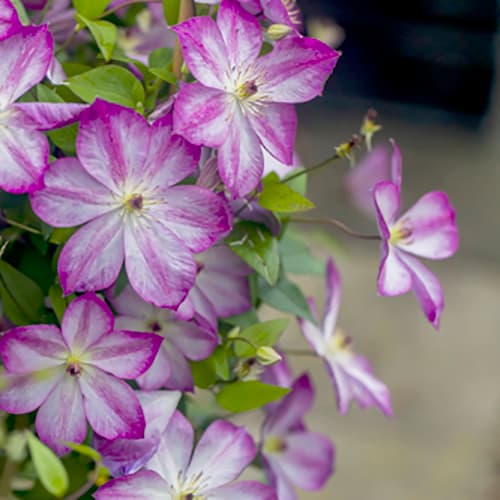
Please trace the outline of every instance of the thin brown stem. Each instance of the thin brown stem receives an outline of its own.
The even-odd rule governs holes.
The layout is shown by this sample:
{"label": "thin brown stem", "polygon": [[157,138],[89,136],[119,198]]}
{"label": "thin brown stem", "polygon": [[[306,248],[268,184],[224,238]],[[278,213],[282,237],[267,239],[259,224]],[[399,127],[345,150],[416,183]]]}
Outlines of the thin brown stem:
{"label": "thin brown stem", "polygon": [[289,219],[291,223],[292,222],[310,224],[323,224],[332,225],[336,227],[345,233],[350,236],[358,239],[369,240],[375,240],[379,241],[382,238],[378,235],[369,235],[361,233],[352,229],[342,222],[334,218],[324,218],[320,217],[316,218],[312,218],[296,216],[294,216]]}
{"label": "thin brown stem", "polygon": [[[177,38],[175,45],[173,54],[172,67],[173,73],[179,81],[182,77],[182,72],[183,58],[182,51],[179,39]],[[196,11],[195,12],[195,7],[194,0],[181,0],[178,23],[180,23],[194,16]],[[176,86],[172,85],[171,89],[171,93],[177,91]]]}
{"label": "thin brown stem", "polygon": [[294,179],[299,177],[310,173],[320,169],[326,166],[330,163],[336,160],[342,158],[337,153],[336,154],[328,158],[317,164],[312,166],[296,172],[282,179],[279,183],[287,183]]}

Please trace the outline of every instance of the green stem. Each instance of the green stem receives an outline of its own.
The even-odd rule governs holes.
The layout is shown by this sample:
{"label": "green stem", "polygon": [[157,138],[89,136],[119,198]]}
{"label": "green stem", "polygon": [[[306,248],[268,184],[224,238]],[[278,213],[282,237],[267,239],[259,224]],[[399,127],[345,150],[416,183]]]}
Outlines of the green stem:
{"label": "green stem", "polygon": [[358,239],[369,240],[375,240],[380,241],[382,238],[378,235],[367,235],[359,232],[352,229],[342,222],[334,218],[311,218],[296,216],[288,218],[290,222],[304,223],[307,224],[323,224],[332,225],[336,227],[345,233],[350,236]]}
{"label": "green stem", "polygon": [[294,179],[295,179],[303,175],[305,175],[325,167],[330,163],[341,158],[337,153],[336,154],[328,158],[317,164],[294,173],[282,179],[279,183],[287,183]]}
{"label": "green stem", "polygon": [[42,232],[36,229],[13,220],[9,219],[5,217],[2,217],[5,222],[6,222],[10,225],[19,229],[38,235],[42,235]]}
{"label": "green stem", "polygon": [[19,463],[7,459],[4,465],[3,471],[0,477],[0,498],[6,500],[12,498],[11,484],[18,471],[19,467]]}

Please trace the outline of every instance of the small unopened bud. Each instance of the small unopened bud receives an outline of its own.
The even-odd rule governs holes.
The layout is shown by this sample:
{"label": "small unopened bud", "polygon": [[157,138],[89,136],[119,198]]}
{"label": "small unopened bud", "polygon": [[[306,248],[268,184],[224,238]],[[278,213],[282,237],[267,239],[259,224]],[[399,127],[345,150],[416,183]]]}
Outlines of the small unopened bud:
{"label": "small unopened bud", "polygon": [[351,159],[352,150],[353,144],[352,146],[352,142],[346,142],[341,144],[335,148],[337,155],[341,158]]}
{"label": "small unopened bud", "polygon": [[227,335],[227,336],[229,339],[233,339],[239,336],[240,331],[240,327],[237,326],[232,329],[231,329]]}
{"label": "small unopened bud", "polygon": [[270,39],[275,40],[275,41],[280,40],[290,34],[293,30],[291,27],[283,24],[272,24],[268,29],[268,35]]}
{"label": "small unopened bud", "polygon": [[275,349],[269,346],[264,346],[258,348],[256,352],[256,358],[259,364],[265,366],[269,366],[277,363],[282,360],[282,358],[279,353],[277,353]]}
{"label": "small unopened bud", "polygon": [[5,446],[5,451],[7,456],[10,461],[15,462],[22,462],[26,458],[27,454],[27,441],[25,433],[22,431],[18,431],[14,430],[14,431],[10,433],[6,441]]}
{"label": "small unopened bud", "polygon": [[375,121],[377,113],[374,109],[370,109],[367,113],[364,119],[363,123],[361,127],[360,132],[365,138],[366,143],[368,150],[372,150],[372,141],[373,135],[377,132],[381,130],[382,126],[376,123]]}

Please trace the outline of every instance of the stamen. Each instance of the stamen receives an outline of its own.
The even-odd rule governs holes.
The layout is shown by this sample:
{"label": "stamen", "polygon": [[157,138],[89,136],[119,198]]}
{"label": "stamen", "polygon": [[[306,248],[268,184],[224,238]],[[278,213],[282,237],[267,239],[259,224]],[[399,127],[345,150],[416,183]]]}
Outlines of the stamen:
{"label": "stamen", "polygon": [[138,210],[138,211],[142,210],[144,203],[143,197],[141,194],[133,193],[127,200],[127,207],[131,210]]}

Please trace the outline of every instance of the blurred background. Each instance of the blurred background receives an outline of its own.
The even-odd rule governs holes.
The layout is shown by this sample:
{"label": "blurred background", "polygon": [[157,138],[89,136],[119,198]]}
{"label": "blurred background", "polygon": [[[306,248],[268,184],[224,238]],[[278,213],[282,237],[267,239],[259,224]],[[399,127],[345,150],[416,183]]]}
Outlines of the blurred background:
{"label": "blurred background", "polygon": [[[427,322],[412,295],[392,299],[377,297],[375,283],[379,258],[378,243],[349,240],[332,229],[337,245],[310,236],[319,259],[333,252],[343,276],[343,299],[339,323],[354,339],[357,350],[371,359],[376,374],[391,388],[395,415],[390,421],[374,410],[362,411],[354,406],[346,417],[337,414],[332,387],[320,362],[304,358],[293,358],[294,368],[312,372],[317,394],[315,409],[308,421],[311,427],[332,437],[337,445],[337,471],[322,493],[305,493],[300,498],[352,500],[496,500],[500,498],[500,84],[495,72],[498,63],[497,6],[494,0],[420,0],[409,2],[385,0],[303,0],[301,4],[310,29],[321,29],[344,52],[324,97],[299,108],[298,151],[305,165],[311,165],[331,155],[335,147],[355,134],[368,107],[376,108],[383,130],[374,138],[377,144],[394,136],[402,150],[404,162],[403,190],[406,209],[428,190],[446,190],[455,206],[462,244],[454,259],[429,264],[442,281],[447,302],[438,334]],[[373,222],[356,212],[342,186],[348,162],[336,162],[320,174],[311,175],[309,195],[317,207],[316,214],[337,217],[360,231],[377,232]],[[299,278],[308,293],[322,299],[324,285],[320,278]],[[306,347],[296,331],[292,347]]]}

